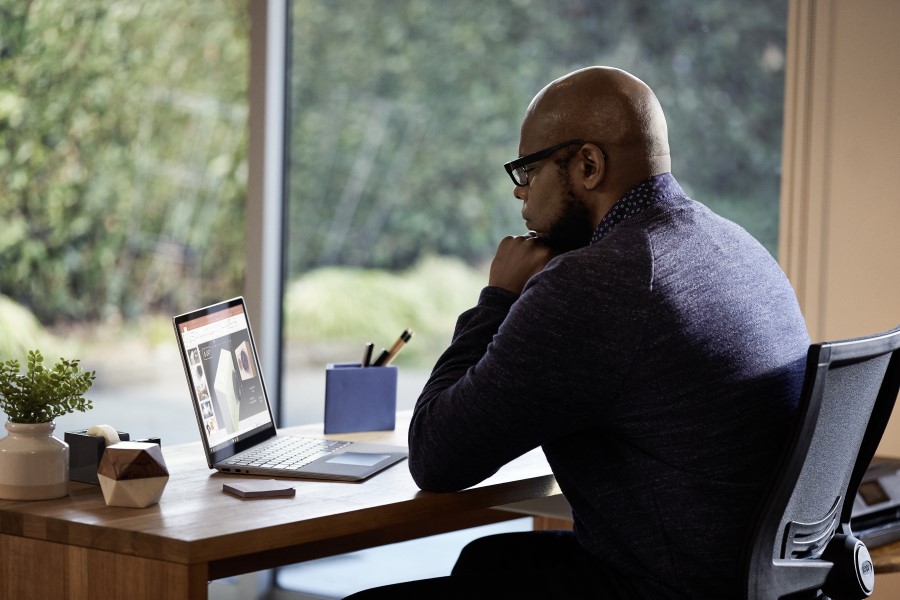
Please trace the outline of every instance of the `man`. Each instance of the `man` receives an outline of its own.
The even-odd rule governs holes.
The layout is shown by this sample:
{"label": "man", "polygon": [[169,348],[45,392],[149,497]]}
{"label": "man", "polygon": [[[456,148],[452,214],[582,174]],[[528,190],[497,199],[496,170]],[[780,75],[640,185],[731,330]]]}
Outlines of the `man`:
{"label": "man", "polygon": [[438,362],[415,407],[409,433],[410,469],[420,488],[448,493],[476,484],[519,455],[541,445],[573,512],[574,532],[529,532],[489,537],[467,546],[450,577],[383,588],[384,597],[455,597],[738,598],[742,548],[755,509],[795,414],[809,339],[792,288],[769,253],[744,230],[687,198],[671,174],[666,122],[654,92],[640,80],[616,68],[594,67],[574,72],[546,86],[530,103],[520,132],[520,158],[507,165],[529,234],[502,240],[477,306],[460,316],[451,345]]}

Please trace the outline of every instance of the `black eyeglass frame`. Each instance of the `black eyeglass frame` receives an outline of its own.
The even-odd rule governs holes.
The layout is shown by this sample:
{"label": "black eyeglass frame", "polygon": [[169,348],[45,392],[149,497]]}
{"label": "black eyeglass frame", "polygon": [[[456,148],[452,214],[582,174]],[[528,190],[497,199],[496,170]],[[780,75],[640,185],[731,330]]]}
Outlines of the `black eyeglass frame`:
{"label": "black eyeglass frame", "polygon": [[526,171],[521,171],[523,182],[520,182],[516,177],[516,172],[528,165],[548,157],[560,149],[570,145],[590,143],[583,140],[569,140],[528,155],[516,159],[505,164],[504,167],[513,182],[516,186],[523,187],[529,185],[528,175]]}

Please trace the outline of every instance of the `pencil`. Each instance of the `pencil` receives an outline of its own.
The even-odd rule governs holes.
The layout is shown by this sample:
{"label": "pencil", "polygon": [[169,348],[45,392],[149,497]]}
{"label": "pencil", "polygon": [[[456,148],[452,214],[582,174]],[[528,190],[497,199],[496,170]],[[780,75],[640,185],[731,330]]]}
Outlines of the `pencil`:
{"label": "pencil", "polygon": [[411,338],[415,334],[411,329],[407,329],[402,332],[400,336],[388,352],[388,354],[381,366],[388,366],[404,346]]}

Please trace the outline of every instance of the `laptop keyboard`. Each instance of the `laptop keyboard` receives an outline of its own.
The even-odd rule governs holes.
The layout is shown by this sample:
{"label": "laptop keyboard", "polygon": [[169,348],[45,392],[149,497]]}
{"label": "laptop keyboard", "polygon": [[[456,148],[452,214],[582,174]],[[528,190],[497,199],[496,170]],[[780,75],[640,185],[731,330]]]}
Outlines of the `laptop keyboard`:
{"label": "laptop keyboard", "polygon": [[223,462],[224,465],[240,468],[252,467],[269,468],[283,470],[296,470],[349,444],[350,442],[288,436],[277,436],[272,441],[250,449]]}

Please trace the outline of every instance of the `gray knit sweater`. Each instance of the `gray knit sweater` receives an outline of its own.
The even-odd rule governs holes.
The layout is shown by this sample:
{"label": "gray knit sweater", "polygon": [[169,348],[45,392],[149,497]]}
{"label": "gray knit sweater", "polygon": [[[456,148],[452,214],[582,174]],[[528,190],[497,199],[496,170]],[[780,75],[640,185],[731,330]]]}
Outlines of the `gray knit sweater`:
{"label": "gray knit sweater", "polygon": [[528,282],[521,296],[493,287],[484,288],[476,307],[461,315],[450,347],[439,360],[415,408],[409,435],[411,473],[420,487],[433,491],[456,491],[480,482],[512,459],[540,445],[573,511],[576,536],[583,547],[635,585],[638,597],[735,598],[741,569],[740,553],[753,512],[795,414],[809,338],[792,288],[770,253],[741,228],[686,197],[669,174],[665,192],[623,218],[590,246],[558,256]]}

